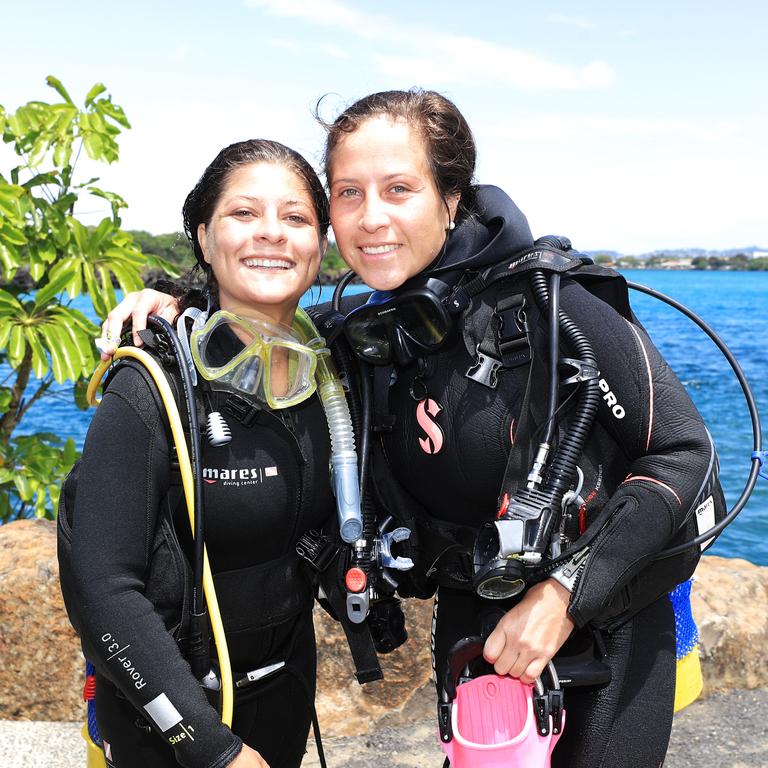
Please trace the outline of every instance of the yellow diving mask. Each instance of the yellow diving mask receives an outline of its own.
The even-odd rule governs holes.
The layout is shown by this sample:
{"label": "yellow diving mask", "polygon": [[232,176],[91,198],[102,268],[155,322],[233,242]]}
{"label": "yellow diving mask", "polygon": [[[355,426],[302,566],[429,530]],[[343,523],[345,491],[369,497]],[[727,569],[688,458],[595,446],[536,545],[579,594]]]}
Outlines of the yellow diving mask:
{"label": "yellow diving mask", "polygon": [[242,316],[228,311],[220,310],[212,314],[201,328],[193,329],[189,337],[192,358],[199,374],[215,387],[237,391],[266,403],[272,409],[280,409],[297,405],[311,396],[316,390],[315,370],[317,362],[316,353],[301,342],[296,334],[290,329],[259,318]]}

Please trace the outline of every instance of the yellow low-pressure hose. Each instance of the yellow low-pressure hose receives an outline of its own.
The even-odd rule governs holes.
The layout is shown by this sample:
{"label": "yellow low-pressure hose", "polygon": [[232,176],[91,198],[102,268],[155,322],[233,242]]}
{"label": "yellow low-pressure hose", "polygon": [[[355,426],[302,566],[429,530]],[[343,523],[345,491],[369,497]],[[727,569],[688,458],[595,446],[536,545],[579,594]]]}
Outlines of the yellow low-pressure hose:
{"label": "yellow low-pressure hose", "polygon": [[[195,524],[194,487],[192,468],[181,419],[175,398],[161,366],[146,351],[133,347],[121,347],[116,350],[112,360],[102,362],[97,366],[87,388],[87,402],[93,406],[100,404],[97,393],[104,375],[114,360],[122,358],[134,358],[142,364],[153,378],[167,412],[180,467],[182,482],[191,527],[194,536]],[[222,682],[222,722],[231,728],[233,711],[233,684],[231,668],[225,634],[206,551],[204,555],[203,588],[215,643]]]}

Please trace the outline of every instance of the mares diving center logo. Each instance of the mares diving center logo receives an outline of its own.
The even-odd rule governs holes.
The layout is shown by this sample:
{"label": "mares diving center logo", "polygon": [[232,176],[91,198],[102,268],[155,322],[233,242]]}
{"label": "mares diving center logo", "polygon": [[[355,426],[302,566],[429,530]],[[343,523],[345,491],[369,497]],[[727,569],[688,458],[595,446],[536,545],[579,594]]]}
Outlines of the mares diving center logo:
{"label": "mares diving center logo", "polygon": [[442,429],[434,420],[443,409],[438,403],[430,398],[425,398],[418,403],[416,411],[416,418],[419,425],[424,431],[428,437],[424,438],[419,438],[418,441],[423,451],[428,454],[437,454],[442,448],[444,441],[444,435]]}
{"label": "mares diving center logo", "polygon": [[239,487],[245,485],[254,485],[263,482],[265,478],[278,476],[279,472],[277,466],[269,466],[265,467],[246,467],[226,468],[204,467],[202,473],[204,482],[211,485],[222,481],[223,486],[234,486]]}

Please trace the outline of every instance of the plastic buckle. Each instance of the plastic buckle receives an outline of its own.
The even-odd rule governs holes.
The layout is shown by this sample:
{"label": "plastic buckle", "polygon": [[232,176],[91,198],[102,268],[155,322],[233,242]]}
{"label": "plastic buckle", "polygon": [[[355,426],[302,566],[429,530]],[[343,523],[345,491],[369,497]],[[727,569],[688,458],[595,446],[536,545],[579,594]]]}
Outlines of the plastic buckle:
{"label": "plastic buckle", "polygon": [[549,700],[550,712],[552,719],[552,732],[555,736],[560,733],[562,729],[563,699],[563,691],[560,689],[553,689],[548,694]]}
{"label": "plastic buckle", "polygon": [[563,368],[567,367],[575,371],[575,373],[562,381],[562,385],[568,385],[580,383],[597,379],[599,376],[599,370],[595,367],[577,359],[563,357],[559,362]]}
{"label": "plastic buckle", "polygon": [[335,557],[339,550],[339,546],[328,537],[316,530],[309,530],[300,536],[295,546],[296,553],[303,559],[318,573],[325,571]]}
{"label": "plastic buckle", "polygon": [[533,698],[533,707],[536,720],[538,733],[543,736],[549,735],[550,729],[549,719],[550,715],[550,703],[548,694],[544,693],[542,694],[535,694]]}
{"label": "plastic buckle", "polygon": [[478,345],[476,350],[477,358],[477,362],[468,369],[465,376],[483,385],[492,389],[496,389],[498,382],[498,371],[502,366],[502,362],[492,357],[481,352]]}
{"label": "plastic buckle", "polygon": [[254,404],[235,394],[231,394],[226,400],[224,406],[224,410],[235,418],[246,427],[252,426],[257,419],[261,409]]}
{"label": "plastic buckle", "polygon": [[447,743],[451,741],[453,737],[451,723],[451,702],[439,702],[437,706],[438,724],[441,741]]}

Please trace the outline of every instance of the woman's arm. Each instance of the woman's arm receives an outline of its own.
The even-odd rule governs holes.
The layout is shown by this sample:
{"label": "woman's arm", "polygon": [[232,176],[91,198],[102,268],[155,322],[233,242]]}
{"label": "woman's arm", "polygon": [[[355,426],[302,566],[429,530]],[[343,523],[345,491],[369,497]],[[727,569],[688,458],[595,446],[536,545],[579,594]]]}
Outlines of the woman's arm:
{"label": "woman's arm", "polygon": [[[560,305],[591,342],[597,357],[601,383],[597,419],[621,447],[621,460],[628,464],[628,472],[592,523],[598,531],[589,545],[589,552],[572,593],[551,578],[530,588],[520,603],[503,617],[485,645],[485,655],[500,674],[510,674],[531,683],[574,630],[600,615],[632,577],[638,574],[658,552],[665,548],[692,508],[712,467],[714,450],[703,422],[679,380],[660,355],[642,328],[628,322],[610,307],[574,283],[564,281]],[[607,454],[603,460],[607,467],[617,457]]]}
{"label": "woman's arm", "polygon": [[[153,727],[173,747],[180,763],[191,768],[225,765],[239,753],[242,743],[219,719],[155,606],[145,597],[161,506],[169,486],[169,455],[165,428],[154,393],[139,372],[126,366],[116,373],[93,419],[85,445],[75,501],[72,546],[72,561],[84,636],[97,656],[91,659],[101,673],[107,675]],[[164,608],[173,608],[179,602],[179,573],[170,569],[160,577],[160,583],[168,586]]]}
{"label": "woman's arm", "polygon": [[[596,352],[600,374],[600,404],[597,418],[621,447],[629,462],[626,475],[590,525],[597,532],[570,601],[569,614],[579,627],[600,615],[628,583],[652,561],[654,555],[666,548],[701,498],[703,488],[712,482],[716,459],[714,447],[705,425],[684,387],[641,327],[627,321],[607,305],[576,285],[570,283],[563,289],[562,305],[589,338]],[[612,457],[605,456],[606,465]]]}

